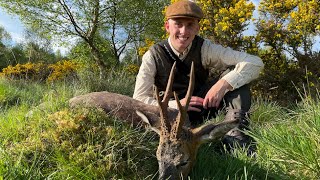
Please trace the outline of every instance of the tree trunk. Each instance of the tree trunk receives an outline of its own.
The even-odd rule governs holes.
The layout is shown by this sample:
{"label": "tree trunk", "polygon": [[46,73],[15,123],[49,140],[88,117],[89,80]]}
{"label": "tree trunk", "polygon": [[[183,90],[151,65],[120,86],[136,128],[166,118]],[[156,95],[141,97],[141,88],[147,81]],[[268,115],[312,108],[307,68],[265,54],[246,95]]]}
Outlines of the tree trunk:
{"label": "tree trunk", "polygon": [[95,61],[96,65],[97,64],[99,68],[99,77],[100,79],[104,79],[106,76],[107,69],[107,65],[103,62],[102,56],[99,50],[93,45],[89,44],[90,48],[91,48],[91,52]]}

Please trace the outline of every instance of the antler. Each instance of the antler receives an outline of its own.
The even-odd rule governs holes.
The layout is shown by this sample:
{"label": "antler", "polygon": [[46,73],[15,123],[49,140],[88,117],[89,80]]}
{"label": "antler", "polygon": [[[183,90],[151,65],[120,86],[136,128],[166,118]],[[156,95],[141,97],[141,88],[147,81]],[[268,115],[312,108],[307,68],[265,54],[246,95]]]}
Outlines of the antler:
{"label": "antler", "polygon": [[177,103],[179,111],[179,113],[173,126],[171,132],[170,138],[173,139],[177,139],[180,134],[181,131],[185,121],[187,117],[187,112],[188,108],[191,98],[194,88],[195,75],[194,74],[194,64],[192,61],[191,67],[189,83],[189,86],[185,97],[187,101],[184,107],[182,106],[176,93],[174,92],[175,99]]}
{"label": "antler", "polygon": [[167,85],[165,93],[162,101],[160,101],[159,92],[157,86],[156,89],[156,95],[157,99],[160,109],[160,117],[161,131],[161,135],[160,137],[164,138],[169,137],[170,122],[168,120],[168,109],[167,111],[169,101],[172,95],[172,88],[174,77],[174,72],[176,68],[176,62],[174,62],[174,63],[171,70]]}

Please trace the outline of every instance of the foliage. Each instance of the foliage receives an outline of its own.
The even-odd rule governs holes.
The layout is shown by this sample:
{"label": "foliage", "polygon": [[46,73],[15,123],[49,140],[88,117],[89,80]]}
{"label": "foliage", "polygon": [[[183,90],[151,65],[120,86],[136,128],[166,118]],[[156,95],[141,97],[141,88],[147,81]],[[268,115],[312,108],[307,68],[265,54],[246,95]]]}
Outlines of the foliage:
{"label": "foliage", "polygon": [[45,64],[41,63],[37,63],[35,64],[28,62],[30,63],[22,64],[17,64],[16,66],[12,66],[10,65],[2,70],[4,76],[10,79],[17,79],[36,80],[44,80],[48,76],[49,72]]}
{"label": "foliage", "polygon": [[60,39],[61,43],[72,38],[80,39],[87,43],[91,54],[95,62],[99,67],[101,79],[105,76],[106,68],[111,67],[113,64],[103,61],[102,49],[99,46],[99,39],[103,38],[103,40],[109,42],[111,51],[117,66],[120,61],[120,56],[124,53],[126,48],[132,43],[141,41],[141,38],[148,27],[152,29],[158,21],[155,19],[159,18],[159,10],[162,5],[162,1],[155,0],[149,1],[143,1],[137,0],[133,2],[132,0],[128,1],[111,0],[105,1],[99,0],[81,1],[77,0],[69,1],[62,0],[56,1],[39,0],[35,2],[32,0],[23,1],[17,0],[9,0],[11,1],[1,2],[0,5],[10,12],[19,15],[23,22],[34,31],[51,38]]}
{"label": "foliage", "polygon": [[[139,129],[135,129],[104,113],[98,109],[69,109],[66,104],[71,97],[88,92],[89,83],[92,83],[91,87],[97,87],[94,83],[101,84],[99,88],[130,95],[127,89],[133,89],[134,77],[113,70],[105,81],[94,80],[94,76],[88,81],[65,81],[50,83],[50,85],[22,79],[18,81],[0,80],[0,99],[4,100],[1,105],[0,118],[0,175],[5,179],[64,179],[68,178],[77,179],[83,178],[90,179],[151,179],[156,177],[157,161],[154,155],[156,150],[158,138],[153,133]],[[258,99],[253,102],[251,119],[252,131],[248,133],[255,137],[258,143],[258,149],[256,158],[247,157],[244,150],[239,149],[232,153],[221,152],[218,142],[209,143],[200,148],[196,164],[190,175],[190,179],[317,179],[319,175],[319,128],[319,95],[316,102],[307,96],[303,96],[303,101],[296,105],[292,105],[291,109],[283,108],[274,102]],[[83,78],[81,74],[78,78]]]}
{"label": "foliage", "polygon": [[2,41],[11,39],[11,37],[9,33],[5,30],[3,26],[0,26],[0,47],[1,49],[6,46],[4,44]]}
{"label": "foliage", "polygon": [[[319,160],[320,155],[318,149],[320,148],[319,133],[320,122],[319,95],[316,101],[304,96],[303,102],[299,103],[293,110],[288,112],[288,117],[277,117],[277,120],[273,123],[268,124],[268,128],[264,128],[257,132],[256,137],[259,143],[263,144],[264,148],[261,148],[261,153],[266,153],[273,158],[270,165],[278,171],[287,171],[288,174],[295,175],[297,179],[317,179],[320,174],[319,168],[320,166]],[[271,152],[277,152],[272,155]]]}
{"label": "foliage", "polygon": [[[32,163],[41,160],[43,166],[54,165],[48,169],[50,172],[43,171],[44,178],[49,175],[53,178],[62,178],[67,175],[75,178],[88,177],[96,179],[123,178],[130,178],[134,173],[136,177],[147,176],[139,173],[145,173],[153,169],[145,161],[152,163],[156,159],[152,158],[152,151],[155,147],[151,148],[146,146],[145,142],[153,139],[152,135],[148,133],[141,134],[138,130],[132,129],[105,115],[102,111],[96,110],[91,110],[81,109],[76,111],[62,110],[50,115],[46,119],[48,122],[44,131],[39,134],[40,138],[28,138],[18,143],[9,150],[9,152],[13,158],[18,158],[22,153],[26,159],[21,160]],[[51,159],[38,156],[33,152],[41,154],[47,154],[53,151]],[[54,174],[49,173],[59,169],[59,172]],[[146,171],[139,171],[140,167],[144,167]],[[82,168],[83,172],[79,173]]]}
{"label": "foliage", "polygon": [[138,53],[140,57],[141,55],[141,57],[148,51],[151,46],[155,44],[155,41],[154,41],[150,39],[145,39],[145,45],[141,47],[140,46]]}
{"label": "foliage", "polygon": [[135,64],[128,64],[128,65],[124,67],[124,71],[128,73],[129,74],[137,75],[139,70],[139,66]]}
{"label": "foliage", "polygon": [[234,49],[238,49],[242,46],[243,38],[243,32],[248,25],[252,16],[254,8],[255,8],[252,2],[247,2],[247,0],[241,0],[237,1],[233,0],[213,0],[215,1],[198,0],[199,4],[202,8],[205,15],[205,17],[201,22],[201,34],[213,40],[213,41],[222,45],[230,47]]}
{"label": "foliage", "polygon": [[[37,179],[46,178],[63,179],[67,177],[77,178],[104,179],[120,178],[145,177],[156,172],[157,164],[154,155],[156,143],[154,134],[150,132],[142,132],[118,121],[99,110],[91,109],[77,109],[71,110],[66,108],[66,101],[83,85],[79,84],[66,84],[56,83],[49,86],[32,82],[27,84],[21,82],[27,92],[27,96],[20,96],[20,104],[13,105],[4,107],[0,117],[0,160],[1,158],[0,166],[1,172],[0,176],[6,179]],[[11,86],[10,91],[22,92],[15,86]],[[41,88],[34,88],[34,84],[41,85]],[[11,94],[5,94],[5,96],[11,96]],[[34,101],[31,105],[28,101]],[[3,84],[5,88],[8,85]]]}
{"label": "foliage", "polygon": [[51,48],[51,43],[48,39],[44,38],[39,35],[34,33],[27,29],[24,33],[24,41],[20,43],[13,43],[14,45],[9,45],[12,44],[7,42],[8,45],[4,45],[1,40],[8,41],[10,35],[3,30],[4,34],[3,38],[1,38],[1,28],[0,30],[0,70],[10,65],[14,66],[18,64],[23,64],[29,62],[36,63],[40,63],[44,61],[47,63],[53,63],[57,61],[59,57],[55,54],[53,52]]}
{"label": "foliage", "polygon": [[51,42],[49,39],[40,34],[37,34],[29,30],[25,30],[24,35],[24,51],[25,55],[29,62],[33,62],[33,63],[45,61],[47,63],[54,63],[55,61],[55,55],[53,52]]}
{"label": "foliage", "polygon": [[[134,88],[135,78],[136,78],[134,73],[137,69],[137,65],[132,64],[133,68],[133,69],[129,68],[126,66],[108,70],[107,78],[103,79],[99,78],[98,68],[97,67],[92,65],[90,66],[85,66],[84,68],[77,72],[78,78],[79,78],[79,82],[81,82],[81,89],[79,89],[79,93],[81,94],[85,92],[91,92],[102,91],[115,92],[132,97]],[[128,71],[125,70],[128,69]]]}
{"label": "foliage", "polygon": [[[68,53],[68,58],[72,59],[76,59],[83,64],[92,65],[92,62],[94,62],[94,59],[91,53],[90,48],[86,42],[82,40],[80,40],[76,42],[70,50],[69,55]],[[112,49],[110,42],[101,37],[97,37],[96,36],[95,41],[97,41],[98,47],[100,49],[102,60],[104,63],[108,63],[112,66],[116,66],[115,65],[117,62],[116,57],[114,57],[114,56],[111,49]]]}
{"label": "foliage", "polygon": [[48,69],[49,68],[51,72],[47,79],[48,82],[50,82],[64,79],[68,77],[76,78],[76,72],[80,67],[80,66],[77,62],[68,60],[62,60],[64,61],[60,61],[54,64],[48,65]]}
{"label": "foliage", "polygon": [[68,60],[64,60],[58,62],[54,64],[34,63],[18,64],[16,66],[12,66],[10,65],[2,70],[2,76],[3,76],[10,79],[18,79],[18,80],[22,79],[36,81],[45,81],[49,82],[62,80],[69,77],[73,77],[73,79],[76,75],[76,71],[80,68],[80,65],[74,61]]}
{"label": "foliage", "polygon": [[[265,68],[264,73],[260,79],[258,91],[269,96],[273,96],[272,99],[279,99],[284,101],[288,101],[292,99],[300,99],[296,89],[302,90],[304,86],[314,88],[319,88],[319,52],[313,51],[314,39],[319,33],[318,27],[319,23],[319,9],[320,5],[319,1],[290,0],[281,2],[277,1],[270,0],[266,1],[262,1],[259,7],[260,16],[256,23],[258,30],[257,38],[261,44],[264,44],[264,49],[259,52],[259,56],[265,61]],[[317,92],[314,90],[313,96]]]}

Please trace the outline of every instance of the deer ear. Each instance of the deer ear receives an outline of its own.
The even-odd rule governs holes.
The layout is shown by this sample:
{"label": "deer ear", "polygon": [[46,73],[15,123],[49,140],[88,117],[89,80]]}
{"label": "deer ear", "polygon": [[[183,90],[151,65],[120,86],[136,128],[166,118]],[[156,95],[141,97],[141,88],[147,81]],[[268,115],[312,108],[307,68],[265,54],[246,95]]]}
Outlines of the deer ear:
{"label": "deer ear", "polygon": [[212,123],[203,125],[203,126],[193,129],[192,130],[193,134],[200,139],[200,143],[204,143],[204,142],[217,140],[224,136],[224,135],[232,129],[238,126],[238,122],[236,121],[233,121],[229,122],[223,122],[216,124]]}
{"label": "deer ear", "polygon": [[148,118],[145,114],[138,110],[136,110],[136,114],[141,118],[141,120],[147,124],[148,124],[148,127],[155,132],[160,135],[160,130],[155,127],[152,126]]}

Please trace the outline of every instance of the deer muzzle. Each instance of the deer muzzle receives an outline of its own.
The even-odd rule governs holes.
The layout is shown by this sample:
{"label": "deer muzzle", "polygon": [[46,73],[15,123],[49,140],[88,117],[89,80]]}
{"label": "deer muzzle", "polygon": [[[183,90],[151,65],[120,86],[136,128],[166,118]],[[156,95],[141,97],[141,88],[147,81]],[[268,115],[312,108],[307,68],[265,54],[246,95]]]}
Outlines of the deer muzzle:
{"label": "deer muzzle", "polygon": [[179,178],[179,173],[176,167],[172,164],[165,163],[163,162],[159,162],[159,180],[175,180]]}

